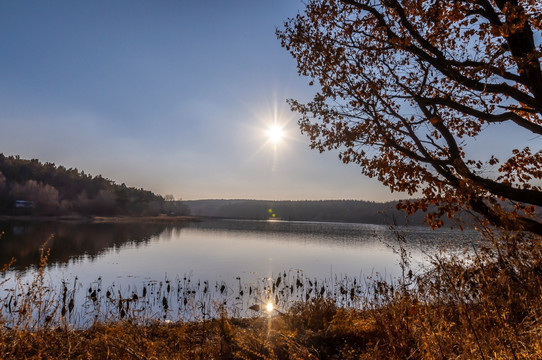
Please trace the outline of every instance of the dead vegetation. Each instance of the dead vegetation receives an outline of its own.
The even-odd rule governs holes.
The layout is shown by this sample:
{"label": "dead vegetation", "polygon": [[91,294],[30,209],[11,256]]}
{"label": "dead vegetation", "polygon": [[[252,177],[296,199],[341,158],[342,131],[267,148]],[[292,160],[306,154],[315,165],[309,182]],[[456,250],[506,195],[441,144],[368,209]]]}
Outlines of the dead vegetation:
{"label": "dead vegetation", "polygon": [[[85,329],[75,329],[59,324],[49,326],[47,318],[55,314],[62,316],[62,307],[52,305],[47,289],[40,288],[39,270],[35,277],[34,292],[28,292],[28,299],[20,299],[16,305],[21,321],[15,322],[1,319],[0,358],[5,359],[242,359],[535,359],[542,358],[542,247],[539,236],[523,234],[500,234],[485,232],[485,246],[479,246],[463,257],[433,256],[426,272],[417,276],[409,270],[408,258],[403,260],[404,276],[393,283],[377,280],[373,281],[356,308],[340,305],[332,297],[320,296],[296,304],[283,314],[271,316],[263,313],[254,318],[235,318],[228,315],[227,309],[219,309],[220,317],[189,322],[149,321],[143,323],[134,318],[97,323]],[[40,322],[25,322],[21,320],[28,316],[42,316]]]}

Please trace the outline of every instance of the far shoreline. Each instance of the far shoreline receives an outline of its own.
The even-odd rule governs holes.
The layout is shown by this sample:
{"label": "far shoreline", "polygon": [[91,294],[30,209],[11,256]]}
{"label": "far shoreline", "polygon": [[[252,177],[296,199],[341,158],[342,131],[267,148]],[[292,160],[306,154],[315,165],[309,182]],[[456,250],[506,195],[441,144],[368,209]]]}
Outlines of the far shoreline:
{"label": "far shoreline", "polygon": [[178,223],[201,222],[203,220],[199,217],[185,215],[181,216],[159,215],[153,216],[113,216],[109,217],[105,216],[86,216],[76,215],[54,216],[21,215],[0,215],[0,221],[23,221],[28,222],[32,221],[55,222],[95,223],[115,223],[119,224],[140,223],[160,223],[165,224],[174,223]]}

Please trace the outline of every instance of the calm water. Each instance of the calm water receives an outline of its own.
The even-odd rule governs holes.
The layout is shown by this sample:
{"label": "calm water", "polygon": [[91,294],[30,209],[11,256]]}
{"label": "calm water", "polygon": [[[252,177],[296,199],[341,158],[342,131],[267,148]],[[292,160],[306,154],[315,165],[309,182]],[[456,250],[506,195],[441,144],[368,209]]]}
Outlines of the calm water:
{"label": "calm water", "polygon": [[[326,282],[355,278],[359,280],[378,276],[388,278],[399,275],[399,257],[392,247],[397,247],[397,233],[404,235],[407,249],[415,262],[424,263],[424,252],[435,253],[443,245],[461,250],[477,237],[476,232],[449,230],[433,231],[424,227],[399,228],[392,231],[387,226],[358,224],[263,221],[208,221],[177,226],[154,224],[81,224],[57,223],[0,223],[0,231],[5,233],[0,239],[0,264],[8,262],[12,256],[18,260],[5,277],[29,282],[39,261],[39,249],[45,241],[52,252],[46,270],[46,279],[53,286],[61,287],[63,281],[78,289],[109,289],[124,296],[139,292],[144,287],[176,284],[177,293],[188,290],[188,281],[200,293],[207,287],[222,297],[228,294],[232,300],[250,292],[260,283],[281,277],[295,284],[298,279]],[[253,300],[245,299],[246,307]],[[183,296],[179,295],[177,300],[182,302]],[[211,290],[204,290],[207,297]],[[78,301],[86,301],[83,295]]]}
{"label": "calm water", "polygon": [[382,225],[269,221],[225,221],[209,221],[178,226],[155,224],[81,224],[59,223],[0,223],[0,231],[5,233],[0,239],[0,264],[7,263],[12,256],[17,260],[13,267],[16,273],[23,275],[34,270],[39,262],[39,249],[44,243],[52,250],[47,269],[49,276],[78,277],[82,280],[93,280],[100,276],[110,279],[128,279],[132,282],[142,279],[162,279],[166,274],[172,276],[189,274],[193,277],[208,280],[234,278],[240,276],[249,278],[271,276],[281,271],[300,270],[313,277],[326,277],[333,273],[357,275],[362,274],[369,275],[375,273],[393,275],[397,274],[398,257],[392,248],[397,247],[397,233],[405,236],[407,248],[415,260],[423,260],[422,250],[431,253],[437,251],[440,245],[460,247],[477,238],[476,232],[449,230],[433,231],[425,227],[390,228]]}

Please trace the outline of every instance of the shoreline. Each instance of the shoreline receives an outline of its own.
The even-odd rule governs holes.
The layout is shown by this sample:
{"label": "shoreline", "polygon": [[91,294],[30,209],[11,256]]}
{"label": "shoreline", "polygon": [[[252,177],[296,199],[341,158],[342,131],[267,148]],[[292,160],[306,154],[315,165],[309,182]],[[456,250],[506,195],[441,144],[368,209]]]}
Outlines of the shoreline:
{"label": "shoreline", "polygon": [[114,216],[110,217],[102,216],[82,216],[78,215],[58,216],[11,215],[0,215],[0,221],[23,221],[28,222],[32,221],[41,222],[67,222],[90,223],[170,223],[178,223],[199,222],[203,221],[200,217],[192,216],[171,216],[167,215],[147,216]]}

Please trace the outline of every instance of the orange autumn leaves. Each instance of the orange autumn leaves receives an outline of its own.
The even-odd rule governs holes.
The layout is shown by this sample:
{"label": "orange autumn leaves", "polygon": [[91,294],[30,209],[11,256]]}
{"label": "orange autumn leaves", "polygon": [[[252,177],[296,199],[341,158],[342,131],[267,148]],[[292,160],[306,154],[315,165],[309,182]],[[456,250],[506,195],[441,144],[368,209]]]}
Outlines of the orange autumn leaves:
{"label": "orange autumn leaves", "polygon": [[[526,230],[542,235],[542,225],[534,216],[536,206],[542,205],[541,178],[542,154],[539,149],[514,150],[508,158],[499,159],[491,152],[471,154],[467,150],[470,143],[490,128],[510,124],[538,136],[542,135],[542,73],[540,62],[542,47],[540,43],[542,28],[540,3],[532,0],[512,1],[368,0],[315,0],[307,2],[305,12],[287,21],[277,34],[282,44],[297,61],[299,73],[310,78],[318,86],[313,101],[305,103],[290,99],[291,108],[300,114],[299,125],[311,141],[311,147],[320,151],[338,149],[342,162],[359,164],[363,174],[376,178],[393,191],[402,191],[423,198],[398,204],[407,211],[427,210],[429,205],[437,205],[437,210],[427,216],[427,221],[436,228],[442,224],[441,216],[453,217],[461,209],[474,210],[487,222],[512,230]],[[515,148],[522,148],[521,144],[510,144]]]}

